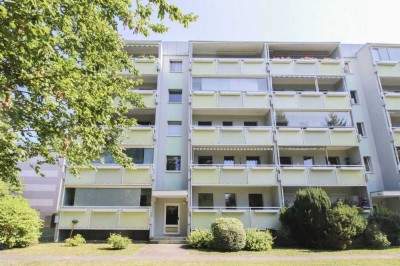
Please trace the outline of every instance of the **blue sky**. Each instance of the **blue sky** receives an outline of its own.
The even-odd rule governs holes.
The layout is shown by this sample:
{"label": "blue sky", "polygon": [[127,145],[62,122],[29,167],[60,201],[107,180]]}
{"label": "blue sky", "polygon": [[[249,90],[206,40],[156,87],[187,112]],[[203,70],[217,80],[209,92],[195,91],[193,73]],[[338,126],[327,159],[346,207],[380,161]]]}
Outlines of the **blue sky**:
{"label": "blue sky", "polygon": [[[400,43],[399,17],[400,13],[400,1],[396,0],[168,0],[177,5],[185,12],[193,12],[200,16],[198,21],[192,24],[189,29],[185,29],[180,25],[166,21],[166,25],[170,27],[170,31],[162,35],[154,34],[147,39],[156,40],[178,41],[199,40],[222,40],[233,41],[237,40],[254,41],[337,41],[344,43],[362,43],[369,42],[392,43]],[[121,29],[122,36],[126,39],[145,39],[140,35],[134,35],[130,32]]]}

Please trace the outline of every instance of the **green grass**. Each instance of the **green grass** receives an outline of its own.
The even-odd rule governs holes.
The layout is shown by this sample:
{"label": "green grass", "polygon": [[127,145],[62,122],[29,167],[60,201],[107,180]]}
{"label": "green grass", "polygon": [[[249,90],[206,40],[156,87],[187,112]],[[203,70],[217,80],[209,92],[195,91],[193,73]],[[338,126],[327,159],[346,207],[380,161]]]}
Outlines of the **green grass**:
{"label": "green grass", "polygon": [[[371,260],[367,259],[361,259],[359,260],[339,260],[331,261],[323,260],[301,261],[272,261],[252,262],[248,261],[238,262],[233,261],[217,262],[192,262],[170,261],[139,261],[135,260],[106,262],[63,262],[57,261],[57,265],[73,265],[82,266],[91,265],[95,266],[116,265],[149,266],[153,265],[160,266],[158,265],[169,266],[211,266],[209,265],[224,266],[249,265],[261,265],[284,266],[286,265],[291,266],[295,265],[298,266],[315,266],[320,265],[333,266],[344,265],[361,266],[365,265],[384,266],[392,266],[399,265],[399,259],[389,259],[379,260],[375,259]],[[53,261],[49,262],[43,261],[34,261],[13,263],[7,262],[3,263],[0,258],[0,265],[4,266],[8,265],[35,266],[46,266],[55,265]]]}
{"label": "green grass", "polygon": [[320,255],[324,256],[329,255],[352,255],[375,254],[389,254],[400,253],[400,247],[390,247],[382,250],[364,249],[356,249],[339,251],[325,250],[298,249],[290,248],[276,248],[269,251],[262,251],[258,252],[250,251],[241,251],[233,253],[223,252],[204,250],[191,250],[190,252],[193,254],[216,255],[225,255],[230,256],[234,255],[247,256],[245,255],[252,256],[260,255],[265,256],[291,256]]}
{"label": "green grass", "polygon": [[0,254],[8,254],[31,255],[132,255],[138,250],[146,244],[131,244],[127,249],[119,250],[114,250],[110,248],[110,245],[106,244],[84,244],[80,246],[74,247],[69,247],[64,243],[41,243],[39,244],[33,245],[26,248],[18,248],[7,250],[0,251]]}

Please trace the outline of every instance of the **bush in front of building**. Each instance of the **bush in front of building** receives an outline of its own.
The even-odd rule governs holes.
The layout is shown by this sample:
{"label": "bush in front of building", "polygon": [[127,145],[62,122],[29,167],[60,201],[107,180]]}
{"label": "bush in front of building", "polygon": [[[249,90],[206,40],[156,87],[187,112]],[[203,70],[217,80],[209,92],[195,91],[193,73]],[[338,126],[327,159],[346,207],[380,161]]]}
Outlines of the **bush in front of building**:
{"label": "bush in front of building", "polygon": [[115,234],[113,232],[107,240],[107,243],[111,245],[113,249],[126,249],[132,242],[132,240],[127,237],[124,237],[119,234]]}
{"label": "bush in front of building", "polygon": [[379,210],[372,213],[368,218],[369,225],[370,224],[375,224],[378,226],[379,230],[383,232],[387,237],[388,241],[393,245],[397,245],[396,246],[400,245],[400,214],[394,213],[386,209],[379,209]]}
{"label": "bush in front of building", "polygon": [[209,230],[196,230],[191,232],[188,238],[188,243],[191,248],[196,249],[211,249],[213,246],[213,242],[214,240],[212,232]]}
{"label": "bush in front of building", "polygon": [[241,221],[235,218],[217,218],[211,225],[211,229],[214,239],[213,245],[216,250],[225,251],[237,251],[241,250],[245,247],[246,241],[246,234]]}
{"label": "bush in front of building", "polygon": [[11,194],[4,182],[0,181],[0,245],[6,248],[25,247],[37,242],[41,234],[40,228],[41,229],[43,225],[43,221],[40,217],[38,212],[30,207],[28,201],[18,194]]}
{"label": "bush in front of building", "polygon": [[388,240],[386,234],[381,231],[378,225],[374,223],[370,223],[369,225],[368,223],[366,230],[364,231],[362,240],[364,245],[370,248],[381,249],[383,249],[389,247],[391,243]]}
{"label": "bush in front of building", "polygon": [[71,247],[78,246],[79,246],[86,243],[86,242],[83,236],[79,234],[78,234],[73,237],[67,238],[65,241],[66,245]]}
{"label": "bush in front of building", "polygon": [[326,235],[325,246],[330,249],[334,249],[341,250],[346,249],[350,247],[354,238],[362,234],[367,226],[367,221],[362,217],[359,214],[358,208],[354,206],[350,206],[343,203],[339,201],[330,208],[328,212],[328,226],[326,231]]}
{"label": "bush in front of building", "polygon": [[273,241],[273,237],[271,233],[267,230],[268,231],[261,231],[253,229],[248,229],[244,232],[246,232],[246,242],[245,249],[251,251],[265,251],[270,250],[272,249]]}

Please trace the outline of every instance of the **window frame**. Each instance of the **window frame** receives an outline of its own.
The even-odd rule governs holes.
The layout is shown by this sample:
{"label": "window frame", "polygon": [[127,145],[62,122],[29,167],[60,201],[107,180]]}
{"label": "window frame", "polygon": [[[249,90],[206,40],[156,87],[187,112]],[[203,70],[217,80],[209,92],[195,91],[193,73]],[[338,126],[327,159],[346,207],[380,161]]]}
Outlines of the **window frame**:
{"label": "window frame", "polygon": [[[226,193],[224,194],[225,204],[225,208],[230,209],[236,209],[237,207],[237,200],[236,193]],[[231,204],[232,203],[235,203],[233,204],[228,206],[229,201],[230,201],[232,200]],[[231,195],[231,198],[227,198],[228,195]]]}
{"label": "window frame", "polygon": [[[179,155],[167,155],[166,158],[167,156],[166,165],[166,171],[173,172],[181,172],[182,167],[181,162],[181,156]],[[174,158],[175,161],[173,162],[175,163],[175,169],[170,169],[168,169],[169,162],[169,158]],[[180,169],[176,169],[176,168],[178,168]],[[178,165],[179,167],[176,166]]]}
{"label": "window frame", "polygon": [[[264,207],[264,198],[262,193],[249,193],[248,196],[249,204],[249,208],[252,209],[263,209]],[[252,205],[251,203],[252,201],[250,200],[251,196],[257,196],[255,195],[260,196],[261,196],[261,206],[250,206]]]}
{"label": "window frame", "polygon": [[[214,206],[214,194],[212,193],[198,193],[198,207],[200,207],[206,209],[206,208],[208,209],[212,209]],[[211,205],[204,205],[200,203],[201,201],[201,197],[203,201],[204,200],[203,196],[211,196],[211,200]],[[210,200],[210,199],[206,199],[206,200]]]}
{"label": "window frame", "polygon": [[[183,73],[183,62],[182,60],[172,59],[169,62],[169,73]],[[172,68],[173,64],[177,64],[179,63],[180,65],[180,69],[176,70],[173,70]]]}
{"label": "window frame", "polygon": [[366,137],[366,135],[365,126],[363,122],[357,122],[356,125],[358,134],[362,136],[362,137]]}
{"label": "window frame", "polygon": [[[182,89],[169,89],[168,92],[168,103],[182,103]],[[180,101],[171,101],[171,95],[180,95]]]}
{"label": "window frame", "polygon": [[[167,136],[182,136],[182,121],[167,121]],[[178,134],[172,134],[172,132],[170,132],[170,126],[180,126]]]}
{"label": "window frame", "polygon": [[366,172],[371,173],[373,172],[373,168],[372,163],[371,156],[363,156],[363,161]]}

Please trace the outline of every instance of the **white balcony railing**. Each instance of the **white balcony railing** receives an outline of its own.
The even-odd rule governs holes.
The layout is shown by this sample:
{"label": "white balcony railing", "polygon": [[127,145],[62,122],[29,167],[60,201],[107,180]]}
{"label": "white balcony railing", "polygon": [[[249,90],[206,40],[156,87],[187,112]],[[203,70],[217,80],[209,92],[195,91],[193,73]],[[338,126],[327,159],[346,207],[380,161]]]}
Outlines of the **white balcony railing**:
{"label": "white balcony railing", "polygon": [[191,71],[193,76],[199,76],[197,77],[205,76],[209,77],[214,76],[247,76],[262,77],[266,76],[266,61],[261,58],[248,59],[230,58],[219,59],[209,58],[196,58],[192,59],[191,66]]}
{"label": "white balcony railing", "polygon": [[275,166],[267,165],[192,165],[191,168],[192,177],[191,178],[193,186],[220,185],[247,185],[270,186],[277,186],[276,168]]}
{"label": "white balcony railing", "polygon": [[209,229],[211,224],[216,218],[227,217],[236,218],[242,221],[245,228],[255,228],[263,230],[268,229],[277,229],[280,227],[279,218],[279,207],[269,207],[259,208],[239,207],[235,208],[215,207],[205,208],[195,207],[191,207],[192,218],[191,225],[192,229]]}
{"label": "white balcony railing", "polygon": [[155,134],[155,130],[154,126],[134,126],[136,127],[132,127],[126,131],[126,137],[123,142],[124,145],[131,145],[137,147],[150,147],[154,146]]}
{"label": "white balcony railing", "polygon": [[301,165],[292,165],[288,166],[282,166],[280,170],[280,178],[282,186],[366,186],[365,171],[363,166],[359,165],[348,165],[338,166],[330,165],[332,166],[322,165],[307,166]]}
{"label": "white balcony railing", "polygon": [[228,127],[206,126],[196,126],[191,128],[191,137],[192,145],[196,146],[213,145],[241,145],[264,146],[273,146],[272,129],[273,128],[264,126],[246,127],[242,127],[232,126]]}
{"label": "white balcony railing", "polygon": [[191,103],[193,109],[215,109],[232,108],[236,109],[240,108],[249,109],[263,109],[267,110],[270,109],[269,98],[269,94],[266,92],[238,92],[222,91],[218,92],[214,91],[193,91],[192,96],[192,105]]}
{"label": "white balcony railing", "polygon": [[314,75],[335,76],[339,76],[344,75],[344,71],[343,62],[341,59],[320,60],[314,59],[271,59],[269,67],[271,75],[275,76],[286,75]]}
{"label": "white balcony railing", "polygon": [[277,130],[277,144],[280,146],[324,146],[351,147],[358,146],[357,132],[355,128],[345,128],[347,127],[339,128],[330,128],[324,127],[320,128],[308,127],[310,128],[287,127],[279,127]]}
{"label": "white balcony railing", "polygon": [[153,165],[136,165],[134,169],[129,169],[121,167],[123,166],[112,164],[106,164],[102,165],[96,165],[96,171],[88,168],[79,170],[79,179],[68,172],[67,173],[65,179],[65,184],[68,185],[124,185],[151,186],[153,177]]}
{"label": "white balcony railing", "polygon": [[388,110],[400,111],[400,93],[396,92],[384,92],[384,96],[385,108]]}
{"label": "white balcony railing", "polygon": [[132,90],[132,92],[136,93],[142,96],[143,98],[143,102],[145,106],[146,109],[155,109],[156,107],[156,90]]}
{"label": "white balcony railing", "polygon": [[[58,224],[60,229],[107,229],[112,230],[116,229],[127,230],[148,230],[150,227],[150,219],[151,207],[135,207],[129,206],[125,207],[101,206],[72,206],[70,207],[62,207],[59,214]],[[72,222],[76,220],[76,225]]]}
{"label": "white balcony railing", "polygon": [[377,72],[380,77],[400,77],[400,63],[396,61],[378,61],[380,62],[376,62],[376,68]]}
{"label": "white balcony railing", "polygon": [[283,91],[274,92],[272,100],[275,109],[280,110],[330,110],[334,111],[341,110],[351,110],[350,97],[348,92],[305,92]]}

